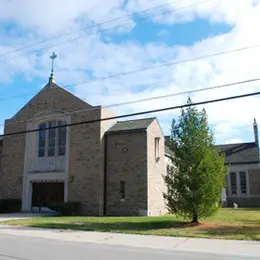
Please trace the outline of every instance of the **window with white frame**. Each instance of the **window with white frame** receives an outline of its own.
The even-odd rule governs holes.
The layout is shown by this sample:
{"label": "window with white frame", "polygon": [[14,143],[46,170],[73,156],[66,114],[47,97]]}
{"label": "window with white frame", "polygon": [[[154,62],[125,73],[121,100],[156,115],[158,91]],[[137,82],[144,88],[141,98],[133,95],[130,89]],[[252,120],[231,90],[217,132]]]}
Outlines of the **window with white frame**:
{"label": "window with white frame", "polygon": [[40,123],[39,130],[40,128],[38,139],[38,157],[45,157],[64,156],[66,152],[66,142],[67,128],[65,127],[60,127],[48,129],[45,128],[60,126],[66,125],[66,121],[48,121],[50,122],[45,122],[41,124]]}
{"label": "window with white frame", "polygon": [[230,172],[230,189],[231,195],[245,195],[248,193],[247,180],[247,175],[245,171],[240,171],[238,172]]}

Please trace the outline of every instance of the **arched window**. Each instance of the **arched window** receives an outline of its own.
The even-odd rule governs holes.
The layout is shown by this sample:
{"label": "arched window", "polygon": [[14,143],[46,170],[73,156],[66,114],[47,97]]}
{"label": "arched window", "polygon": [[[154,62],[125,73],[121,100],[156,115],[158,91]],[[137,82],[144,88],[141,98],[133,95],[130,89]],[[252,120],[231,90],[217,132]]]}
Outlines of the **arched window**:
{"label": "arched window", "polygon": [[66,121],[52,121],[43,123],[39,126],[40,132],[39,130],[38,153],[38,157],[44,157],[49,156],[47,157],[60,156],[64,156],[66,152],[66,140],[67,128],[65,127],[61,127],[49,129],[46,130],[46,128],[58,126],[66,125]]}

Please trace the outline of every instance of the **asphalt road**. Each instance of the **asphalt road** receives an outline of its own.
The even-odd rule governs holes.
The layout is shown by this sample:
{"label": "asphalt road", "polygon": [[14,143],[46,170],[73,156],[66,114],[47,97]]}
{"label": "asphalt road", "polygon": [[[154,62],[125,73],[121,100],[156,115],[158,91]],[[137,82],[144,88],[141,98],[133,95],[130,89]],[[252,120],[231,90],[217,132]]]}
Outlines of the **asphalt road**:
{"label": "asphalt road", "polygon": [[0,234],[0,260],[57,260],[78,260],[82,259],[93,260],[101,259],[112,260],[147,260],[156,260],[160,259],[167,260],[193,260],[197,259],[204,260],[247,260],[252,259],[256,260],[258,258],[252,258],[236,256],[228,256],[216,254],[209,254],[189,252],[172,251],[148,249],[137,248],[133,248],[118,246],[103,245],[99,244],[89,243],[65,242],[61,241],[18,236],[15,236]]}

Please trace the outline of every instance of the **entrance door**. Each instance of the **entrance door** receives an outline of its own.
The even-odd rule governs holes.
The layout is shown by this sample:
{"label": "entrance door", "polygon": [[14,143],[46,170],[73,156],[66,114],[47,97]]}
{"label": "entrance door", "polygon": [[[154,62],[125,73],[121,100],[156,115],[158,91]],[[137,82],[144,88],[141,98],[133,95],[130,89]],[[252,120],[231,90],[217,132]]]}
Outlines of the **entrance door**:
{"label": "entrance door", "polygon": [[64,182],[40,182],[38,183],[33,183],[32,186],[32,207],[37,207],[41,206],[42,207],[46,207],[49,203],[64,202]]}

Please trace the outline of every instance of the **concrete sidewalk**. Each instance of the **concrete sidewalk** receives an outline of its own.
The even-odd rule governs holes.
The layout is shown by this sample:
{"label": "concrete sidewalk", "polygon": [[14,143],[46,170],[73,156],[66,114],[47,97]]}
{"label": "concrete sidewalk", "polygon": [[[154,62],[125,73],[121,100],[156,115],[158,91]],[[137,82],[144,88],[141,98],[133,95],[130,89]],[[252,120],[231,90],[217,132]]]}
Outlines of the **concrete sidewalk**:
{"label": "concrete sidewalk", "polygon": [[0,233],[5,234],[19,236],[26,236],[47,239],[53,239],[63,241],[69,241],[85,243],[97,243],[135,247],[151,248],[169,250],[175,250],[190,251],[222,254],[223,253],[227,254],[260,257],[260,242],[252,241],[243,241],[225,240],[207,239],[185,238],[167,237],[136,235],[96,232],[78,231],[48,229],[32,228],[16,227],[12,226],[0,225]]}

